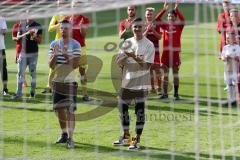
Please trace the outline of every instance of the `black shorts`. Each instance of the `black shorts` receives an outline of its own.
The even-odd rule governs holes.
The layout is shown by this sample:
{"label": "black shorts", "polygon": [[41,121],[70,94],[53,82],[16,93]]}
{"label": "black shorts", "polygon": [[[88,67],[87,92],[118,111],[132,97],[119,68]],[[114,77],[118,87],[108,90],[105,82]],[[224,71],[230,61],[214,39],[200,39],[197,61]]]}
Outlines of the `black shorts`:
{"label": "black shorts", "polygon": [[145,102],[146,98],[148,94],[148,91],[146,90],[132,90],[124,88],[121,88],[120,93],[120,101],[122,101],[122,103],[130,104],[133,101],[135,101],[135,103],[141,102]]}
{"label": "black shorts", "polygon": [[76,82],[69,83],[53,82],[52,85],[53,104],[53,110],[55,110],[65,108],[70,112],[74,112],[76,110],[77,98],[77,90],[78,86]]}

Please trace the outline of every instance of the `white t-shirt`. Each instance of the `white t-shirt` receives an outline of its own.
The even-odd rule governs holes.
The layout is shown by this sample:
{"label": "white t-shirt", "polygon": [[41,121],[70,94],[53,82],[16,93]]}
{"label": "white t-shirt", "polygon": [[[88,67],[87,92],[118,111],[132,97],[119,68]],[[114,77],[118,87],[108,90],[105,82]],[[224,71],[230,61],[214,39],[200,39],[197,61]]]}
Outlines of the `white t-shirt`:
{"label": "white t-shirt", "polygon": [[[7,29],[7,25],[5,19],[2,17],[0,17],[0,30],[3,29]],[[4,35],[0,33],[0,50],[5,49],[5,46]]]}
{"label": "white t-shirt", "polygon": [[[149,89],[151,85],[150,76],[150,68],[145,65],[146,66],[140,66],[132,57],[128,57],[123,63],[122,70],[123,71],[122,78],[122,83],[121,87],[123,88],[135,90],[144,90]],[[145,37],[142,39],[138,41],[133,37],[128,39],[124,42],[122,49],[121,47],[121,49],[119,54],[119,58],[123,58],[125,54],[124,51],[133,52],[134,52],[136,56],[138,56],[143,59],[143,61],[148,63],[153,64],[154,62],[155,49],[153,43]],[[124,46],[129,46],[125,49]]]}
{"label": "white t-shirt", "polygon": [[223,47],[222,54],[223,58],[224,56],[228,56],[232,58],[233,59],[230,59],[226,61],[225,61],[224,65],[225,63],[225,71],[228,72],[237,72],[237,63],[235,59],[233,58],[240,57],[240,46],[238,44],[228,45],[230,44],[226,45]]}
{"label": "white t-shirt", "polygon": [[[63,43],[62,44],[62,39],[58,39],[60,40],[55,40],[51,43],[49,53],[50,56],[55,53],[53,51],[55,47],[58,47],[58,52],[57,59],[56,63],[57,63],[56,67],[54,69],[54,74],[53,81],[58,82],[66,83],[73,82],[77,82],[78,80],[78,76],[77,76],[79,73],[77,69],[73,69],[71,64],[68,64],[65,58],[62,53]],[[67,47],[67,53],[69,56],[76,57],[80,57],[81,53],[81,47],[78,41],[71,39]]]}

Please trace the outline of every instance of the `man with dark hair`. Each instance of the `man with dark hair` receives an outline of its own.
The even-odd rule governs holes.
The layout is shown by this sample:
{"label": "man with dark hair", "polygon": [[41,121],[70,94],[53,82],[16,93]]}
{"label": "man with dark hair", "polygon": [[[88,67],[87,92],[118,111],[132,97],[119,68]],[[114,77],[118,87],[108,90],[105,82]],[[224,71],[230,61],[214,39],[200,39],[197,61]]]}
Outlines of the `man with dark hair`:
{"label": "man with dark hair", "polygon": [[[139,148],[138,144],[140,143],[140,137],[142,133],[145,121],[145,102],[148,91],[150,88],[150,68],[154,61],[154,57],[155,51],[153,43],[144,36],[143,35],[144,27],[144,23],[141,18],[136,18],[132,23],[131,27],[134,37],[128,39],[124,42],[116,61],[118,65],[122,68],[122,81],[119,102],[119,107],[121,123],[123,128],[123,136],[120,137],[120,139],[114,142],[113,145],[130,145],[129,148],[130,150]],[[128,108],[132,101],[136,102],[135,103],[135,113],[137,117],[136,124],[136,136],[131,139],[129,129],[130,122],[129,117]]]}
{"label": "man with dark hair", "polygon": [[[183,16],[178,7],[179,6],[178,1],[175,5],[175,6],[174,10],[169,11],[167,15],[167,22],[161,20],[161,19],[164,14],[168,9],[168,5],[165,1],[164,7],[158,14],[155,19],[161,22],[161,27],[163,30],[163,50],[161,59],[161,63],[163,64],[164,73],[163,94],[160,98],[160,99],[164,99],[168,98],[168,82],[169,68],[172,68],[174,80],[174,94],[175,100],[180,100],[178,92],[179,86],[179,72],[181,61],[180,57],[181,47],[181,36],[185,23],[184,17]],[[179,21],[177,19],[178,17]]]}
{"label": "man with dark hair", "polygon": [[[35,96],[36,82],[36,70],[38,58],[38,44],[40,44],[42,37],[42,28],[40,24],[31,19],[27,19],[27,20],[26,24],[21,23],[21,24],[18,31],[17,38],[18,39],[22,41],[22,47],[20,55],[18,59],[18,63],[17,84],[17,89],[16,93],[12,96],[13,99],[17,99],[21,98],[22,94],[22,84],[24,79],[25,73],[27,66],[29,67],[29,70],[31,78],[31,85],[30,98],[34,98]],[[25,13],[29,14],[29,10]]]}
{"label": "man with dark hair", "polygon": [[77,74],[76,70],[79,66],[80,53],[81,48],[79,43],[75,40],[71,38],[72,26],[68,20],[63,20],[60,24],[61,39],[55,40],[51,43],[49,53],[50,57],[49,62],[49,67],[55,72],[52,82],[53,107],[58,117],[60,127],[61,127],[62,134],[55,143],[67,143],[67,148],[70,149],[74,148],[73,133],[75,126],[75,120],[74,111],[76,110],[77,88]]}
{"label": "man with dark hair", "polygon": [[8,95],[8,87],[7,89],[8,78],[7,65],[5,49],[5,36],[7,32],[7,25],[5,19],[2,17],[0,17],[0,67],[1,75],[3,86],[3,95]]}
{"label": "man with dark hair", "polygon": [[120,22],[119,29],[119,35],[120,39],[126,40],[127,39],[132,37],[133,35],[132,31],[131,30],[131,24],[134,19],[135,19],[136,15],[136,6],[128,6],[127,10],[128,18],[125,19]]}

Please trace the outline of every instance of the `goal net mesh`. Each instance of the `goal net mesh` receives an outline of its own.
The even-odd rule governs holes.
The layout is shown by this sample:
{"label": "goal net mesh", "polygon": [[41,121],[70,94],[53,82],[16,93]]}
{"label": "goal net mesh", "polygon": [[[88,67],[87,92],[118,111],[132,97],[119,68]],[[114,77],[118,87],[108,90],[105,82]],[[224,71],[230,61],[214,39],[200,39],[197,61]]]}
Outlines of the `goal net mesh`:
{"label": "goal net mesh", "polygon": [[[15,62],[15,42],[11,40],[12,25],[20,19],[34,19],[43,26],[43,39],[39,47],[39,56],[37,70],[37,87],[35,100],[27,99],[30,89],[30,72],[26,71],[27,88],[23,89],[23,99],[15,101],[9,97],[1,96],[0,115],[0,159],[145,159],[170,159],[174,160],[211,159],[230,159],[235,160],[240,159],[240,115],[239,105],[233,106],[225,106],[227,99],[227,93],[224,82],[224,66],[222,61],[218,60],[220,41],[220,36],[217,30],[217,17],[223,11],[221,1],[207,0],[181,0],[178,9],[183,13],[186,23],[182,35],[181,64],[179,74],[180,82],[179,93],[181,100],[175,101],[173,97],[174,92],[172,71],[170,69],[169,80],[169,98],[163,101],[159,99],[160,95],[149,93],[146,105],[146,121],[141,139],[141,149],[136,152],[130,152],[124,147],[116,147],[111,144],[123,133],[119,118],[117,93],[120,87],[120,74],[115,61],[121,42],[118,35],[118,27],[120,22],[127,17],[127,5],[137,5],[137,17],[144,18],[146,7],[155,7],[155,15],[163,8],[164,0],[76,0],[73,8],[71,0],[67,0],[58,7],[55,0],[22,1],[18,0],[0,0],[0,16],[7,20],[8,32],[5,37],[6,51],[9,75],[9,93],[14,93],[16,89],[17,79],[16,80],[17,66]],[[88,70],[87,68],[89,102],[85,103],[81,100],[83,92],[79,91],[76,115],[76,125],[74,133],[75,149],[68,152],[63,145],[54,144],[55,140],[61,133],[57,118],[52,110],[52,99],[51,94],[41,94],[42,89],[46,87],[48,74],[48,53],[50,42],[55,38],[55,33],[49,33],[48,28],[51,17],[59,14],[63,15],[84,14],[90,19],[90,24],[86,39],[88,60]],[[134,107],[129,107],[131,135],[135,135],[135,120]],[[169,8],[174,8],[175,0],[168,0]],[[160,40],[160,54],[162,51],[162,40]],[[79,76],[79,90],[81,86]],[[240,7],[236,2],[235,7]],[[26,10],[31,10],[27,15]]]}

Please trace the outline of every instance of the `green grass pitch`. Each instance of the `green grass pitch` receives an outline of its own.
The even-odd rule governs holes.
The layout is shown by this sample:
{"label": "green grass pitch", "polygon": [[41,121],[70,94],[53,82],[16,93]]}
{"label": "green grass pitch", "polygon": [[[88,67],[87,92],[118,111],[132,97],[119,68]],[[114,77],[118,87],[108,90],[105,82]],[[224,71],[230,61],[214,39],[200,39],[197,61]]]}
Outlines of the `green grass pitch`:
{"label": "green grass pitch", "polygon": [[[90,91],[91,102],[85,104],[81,100],[81,92],[79,89],[77,114],[79,119],[76,123],[74,138],[75,144],[75,150],[67,150],[64,144],[56,145],[54,143],[60,132],[57,118],[52,110],[51,98],[50,94],[44,95],[40,93],[47,83],[48,69],[48,44],[42,44],[40,47],[37,75],[37,94],[35,100],[28,100],[30,86],[24,90],[23,100],[14,102],[10,97],[1,97],[0,112],[0,159],[36,159],[42,160],[46,159],[63,160],[73,159],[92,160],[118,160],[155,159],[166,160],[170,159],[183,160],[195,160],[196,149],[200,151],[199,155],[200,159],[234,159],[240,159],[240,132],[239,109],[235,108],[229,109],[221,106],[219,102],[226,100],[226,92],[222,90],[224,89],[223,76],[223,63],[217,60],[219,37],[216,32],[216,23],[202,23],[197,26],[193,25],[189,25],[185,27],[182,37],[182,63],[180,73],[180,87],[179,92],[182,99],[180,102],[173,102],[172,100],[165,102],[158,100],[158,96],[149,95],[146,112],[147,118],[141,141],[142,148],[138,151],[130,151],[125,147],[116,147],[112,146],[112,142],[116,140],[121,134],[121,130],[115,90],[112,84],[111,75],[111,61],[113,56],[117,53],[117,49],[110,52],[104,51],[104,45],[108,42],[119,42],[117,35],[97,37],[99,38],[87,38],[88,50],[88,54],[97,57],[102,60],[103,64],[102,68],[95,82],[91,82],[88,86]],[[15,53],[14,48],[6,49],[9,74],[9,89],[12,94],[16,89],[16,79],[17,67],[15,63]],[[131,134],[134,135],[135,118],[133,106],[130,108],[131,122]],[[29,83],[29,74],[27,74],[28,85]]]}

